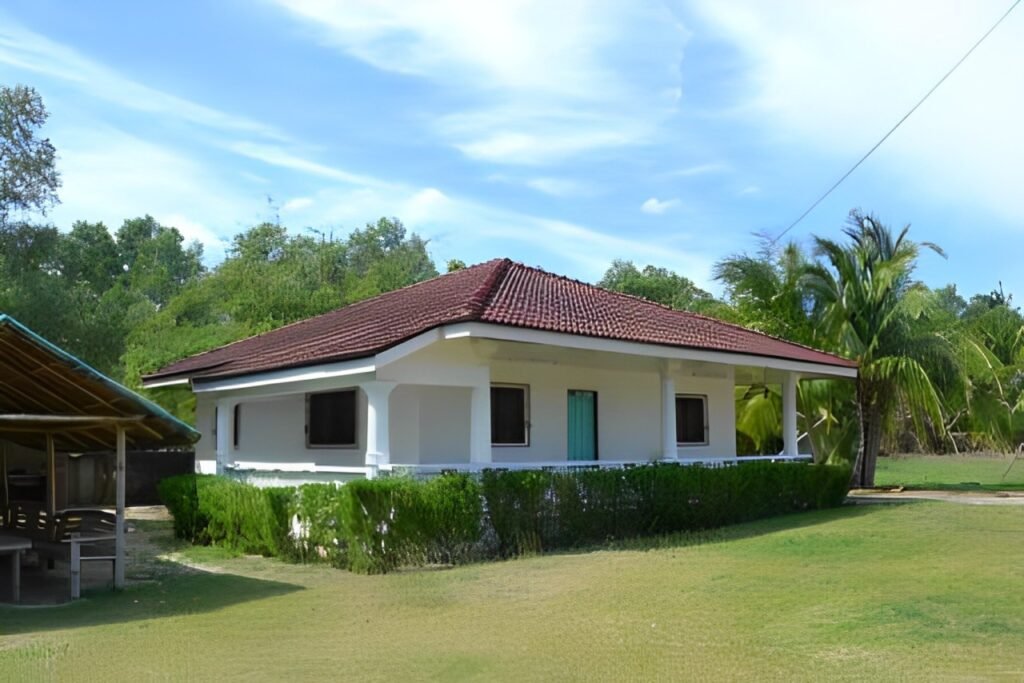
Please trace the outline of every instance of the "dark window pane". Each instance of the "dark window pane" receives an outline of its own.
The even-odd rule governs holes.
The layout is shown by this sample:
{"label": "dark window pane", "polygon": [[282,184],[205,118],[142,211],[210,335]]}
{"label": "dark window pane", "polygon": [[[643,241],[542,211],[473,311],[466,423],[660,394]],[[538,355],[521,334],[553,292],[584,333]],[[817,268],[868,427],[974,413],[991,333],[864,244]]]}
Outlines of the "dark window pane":
{"label": "dark window pane", "polygon": [[236,449],[239,445],[240,431],[240,404],[235,404],[233,412],[233,431],[232,435],[233,441],[233,445]]}
{"label": "dark window pane", "polygon": [[334,445],[351,446],[356,444],[356,390],[347,390],[338,392],[315,394],[309,395],[308,441],[309,445]]}
{"label": "dark window pane", "polygon": [[705,408],[705,399],[701,397],[690,397],[678,396],[676,400],[676,434],[678,443],[704,443],[706,439]]}
{"label": "dark window pane", "polygon": [[525,389],[518,387],[491,387],[491,440],[493,444],[526,444],[526,420]]}

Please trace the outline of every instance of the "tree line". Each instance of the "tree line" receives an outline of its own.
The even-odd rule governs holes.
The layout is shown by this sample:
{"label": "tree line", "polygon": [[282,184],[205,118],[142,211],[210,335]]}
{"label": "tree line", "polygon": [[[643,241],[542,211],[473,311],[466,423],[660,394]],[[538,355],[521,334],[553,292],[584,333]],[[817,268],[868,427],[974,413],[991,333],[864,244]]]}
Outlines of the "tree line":
{"label": "tree line", "polygon": [[[718,298],[672,270],[614,260],[598,286],[639,296],[674,308],[709,315],[858,360],[861,372],[857,381],[804,381],[800,391],[801,427],[819,460],[854,460],[856,481],[873,482],[875,460],[880,450],[941,452],[1014,449],[1024,438],[1024,318],[1002,287],[965,299],[953,284],[933,290],[913,277],[919,256],[944,257],[938,245],[910,240],[909,229],[892,230],[874,215],[855,210],[835,237],[814,237],[808,247],[761,238],[755,251],[728,256],[716,264],[713,275],[723,291]],[[180,358],[438,275],[424,239],[408,231],[398,218],[381,218],[345,235],[291,232],[277,220],[261,223],[235,235],[223,261],[207,268],[200,242],[187,243],[180,231],[149,216],[128,218],[116,230],[99,222],[77,221],[63,231],[43,221],[57,200],[60,181],[53,145],[39,135],[47,117],[42,101],[31,87],[0,87],[0,312],[8,313],[108,375],[137,388],[140,376]],[[738,437],[741,452],[772,453],[781,450],[780,387],[769,382],[736,388]],[[190,417],[193,399],[188,391],[167,389],[154,396],[178,415]],[[462,261],[452,260],[446,269],[466,267]]]}

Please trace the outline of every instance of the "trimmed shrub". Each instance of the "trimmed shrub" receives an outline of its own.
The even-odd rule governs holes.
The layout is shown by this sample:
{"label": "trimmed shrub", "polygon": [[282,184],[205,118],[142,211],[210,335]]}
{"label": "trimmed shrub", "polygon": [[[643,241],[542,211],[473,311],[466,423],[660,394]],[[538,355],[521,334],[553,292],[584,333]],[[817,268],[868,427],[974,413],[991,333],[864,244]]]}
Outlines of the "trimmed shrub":
{"label": "trimmed shrub", "polygon": [[348,492],[346,487],[333,484],[304,484],[294,491],[294,511],[301,528],[301,534],[294,544],[295,559],[304,562],[324,562],[339,568],[347,567],[347,558],[344,534],[341,525]]}
{"label": "trimmed shrub", "polygon": [[173,516],[176,535],[196,544],[214,544],[244,553],[272,556],[286,556],[292,551],[289,536],[292,501],[295,490],[288,488],[260,488],[225,478],[209,475],[181,475],[163,480],[158,489],[161,497]]}
{"label": "trimmed shrub", "polygon": [[433,562],[455,562],[469,560],[482,535],[482,503],[479,485],[470,476],[463,474],[446,474],[426,481],[397,477],[349,482],[345,487],[347,493],[341,509],[340,523],[347,545],[349,570],[361,573],[384,573],[405,565],[421,565]]}
{"label": "trimmed shrub", "polygon": [[183,474],[164,478],[158,484],[158,494],[172,516],[175,535],[192,543],[202,543],[202,539],[209,521],[200,514],[197,487],[198,480],[206,475]]}
{"label": "trimmed shrub", "polygon": [[482,547],[483,525],[483,501],[480,484],[476,479],[466,474],[449,473],[423,482],[420,494],[424,524],[420,531],[426,543],[428,563],[456,564],[470,561],[486,552]]}

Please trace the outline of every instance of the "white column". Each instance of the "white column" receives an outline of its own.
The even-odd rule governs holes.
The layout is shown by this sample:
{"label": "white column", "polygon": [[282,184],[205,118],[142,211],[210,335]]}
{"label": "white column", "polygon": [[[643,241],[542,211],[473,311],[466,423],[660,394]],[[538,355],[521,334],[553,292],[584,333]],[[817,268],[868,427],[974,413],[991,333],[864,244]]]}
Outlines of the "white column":
{"label": "white column", "polygon": [[676,459],[678,455],[676,423],[675,394],[674,378],[666,371],[662,371],[661,378],[662,438],[662,459]]}
{"label": "white column", "polygon": [[472,387],[471,399],[470,432],[470,463],[492,463],[491,424],[490,383],[488,377],[487,383]]}
{"label": "white column", "polygon": [[798,373],[788,372],[784,376],[782,391],[783,406],[782,427],[784,446],[783,454],[789,456],[798,455],[797,401],[797,384],[799,377]]}
{"label": "white column", "polygon": [[126,453],[125,430],[120,425],[117,429],[116,448],[116,473],[115,477],[116,491],[116,503],[115,518],[116,522],[115,539],[114,586],[119,589],[123,588],[125,580],[125,546],[124,529],[125,523]]}
{"label": "white column", "polygon": [[370,476],[375,476],[378,466],[390,464],[389,421],[389,395],[396,385],[394,382],[372,381],[360,385],[367,397],[367,423],[365,464],[371,469]]}
{"label": "white column", "polygon": [[231,461],[231,450],[233,441],[231,432],[233,428],[233,411],[236,402],[229,399],[219,399],[216,404],[216,474],[222,474],[226,465]]}

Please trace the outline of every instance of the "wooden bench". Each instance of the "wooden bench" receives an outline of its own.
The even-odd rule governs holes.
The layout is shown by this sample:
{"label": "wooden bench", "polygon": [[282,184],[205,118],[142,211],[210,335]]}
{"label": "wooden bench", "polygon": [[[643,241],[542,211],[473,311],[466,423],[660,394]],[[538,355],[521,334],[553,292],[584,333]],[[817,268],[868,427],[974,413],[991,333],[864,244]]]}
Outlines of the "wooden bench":
{"label": "wooden bench", "polygon": [[31,540],[33,551],[48,562],[56,560],[65,561],[69,564],[70,595],[73,600],[80,597],[82,563],[92,561],[110,561],[113,572],[115,562],[116,516],[110,511],[92,508],[67,508],[51,516],[45,508],[24,503],[13,503],[6,515],[7,532],[22,536]]}

